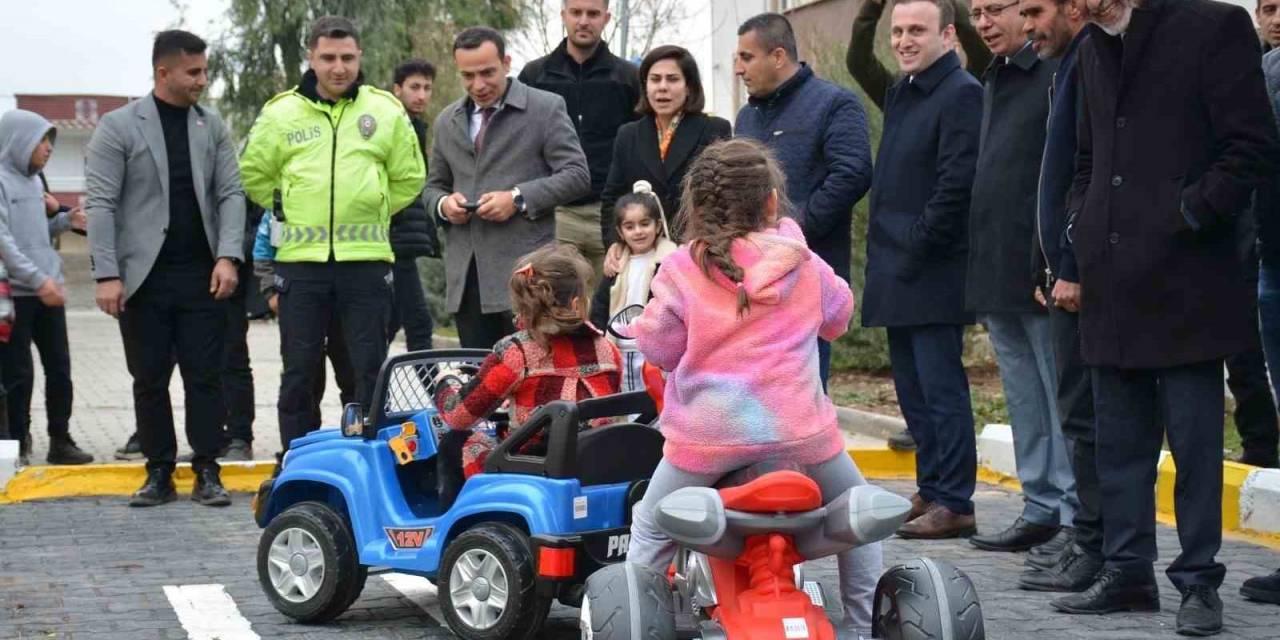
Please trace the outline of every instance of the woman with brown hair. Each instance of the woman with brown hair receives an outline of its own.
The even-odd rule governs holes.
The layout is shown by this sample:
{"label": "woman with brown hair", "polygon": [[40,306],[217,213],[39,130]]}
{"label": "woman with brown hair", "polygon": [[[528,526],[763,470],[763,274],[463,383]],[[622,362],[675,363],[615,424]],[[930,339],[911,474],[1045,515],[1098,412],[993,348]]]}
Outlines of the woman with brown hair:
{"label": "woman with brown hair", "polygon": [[618,241],[613,204],[622,196],[632,192],[636,181],[647,181],[660,202],[673,240],[679,242],[680,230],[673,219],[680,208],[680,185],[690,163],[709,143],[731,137],[731,125],[727,120],[703,114],[705,99],[697,64],[690,52],[679,46],[666,45],[655,48],[644,57],[639,68],[639,75],[644,88],[636,111],[644,117],[620,127],[616,137],[611,168],[602,196],[601,222],[603,243],[609,250],[605,267],[606,275],[616,274],[622,246]]}

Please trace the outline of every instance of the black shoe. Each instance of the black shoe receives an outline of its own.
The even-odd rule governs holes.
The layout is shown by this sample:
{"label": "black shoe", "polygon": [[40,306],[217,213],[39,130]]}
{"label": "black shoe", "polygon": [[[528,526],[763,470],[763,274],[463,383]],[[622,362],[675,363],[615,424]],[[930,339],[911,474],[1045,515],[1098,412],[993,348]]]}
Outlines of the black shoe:
{"label": "black shoe", "polygon": [[1061,612],[1075,614],[1103,614],[1122,611],[1155,612],[1160,610],[1158,587],[1152,572],[1149,568],[1144,575],[1123,572],[1112,568],[1104,568],[1098,574],[1096,581],[1084,592],[1059,598],[1050,602],[1052,607]]}
{"label": "black shoe", "polygon": [[903,431],[892,436],[887,439],[887,445],[891,450],[900,451],[915,451],[917,447],[917,443],[908,431]]}
{"label": "black shoe", "polygon": [[29,433],[21,439],[19,443],[19,454],[18,465],[23,467],[30,466],[30,455],[32,447],[32,441]]}
{"label": "black shoe", "polygon": [[1055,563],[1062,554],[1065,549],[1070,548],[1075,541],[1076,535],[1076,528],[1063,525],[1054,536],[1044,543],[1035,546],[1028,550],[1028,558],[1035,557],[1046,557],[1053,558]]}
{"label": "black shoe", "polygon": [[1241,595],[1249,599],[1274,604],[1280,604],[1280,570],[1269,575],[1250,578],[1244,582],[1240,590]]}
{"label": "black shoe", "polygon": [[216,468],[205,468],[196,473],[195,485],[190,500],[206,506],[227,506],[231,505],[231,499],[221,482],[219,472]]}
{"label": "black shoe", "polygon": [[139,460],[143,458],[142,450],[138,434],[135,431],[128,439],[125,445],[117,449],[114,455],[115,459],[124,461]]}
{"label": "black shoe", "polygon": [[153,469],[148,471],[147,479],[143,486],[133,494],[129,502],[130,507],[146,507],[155,506],[176,500],[176,490],[172,478],[172,469]]}
{"label": "black shoe", "polygon": [[994,534],[978,535],[973,536],[969,539],[971,544],[980,549],[988,551],[1003,551],[1010,552],[1023,551],[1048,541],[1055,536],[1061,527],[1054,525],[1042,525],[1030,522],[1020,516],[1010,527],[1003,531]]}
{"label": "black shoe", "polygon": [[81,465],[90,463],[94,461],[94,456],[80,449],[70,436],[57,436],[50,439],[50,447],[46,459],[49,464],[62,465]]}
{"label": "black shoe", "polygon": [[1094,583],[1103,564],[1101,559],[1092,557],[1075,545],[1062,553],[1060,562],[1056,566],[1043,570],[1024,571],[1019,580],[1019,587],[1023,590],[1053,592],[1082,592]]}
{"label": "black shoe", "polygon": [[1179,635],[1194,636],[1207,636],[1219,634],[1222,629],[1222,615],[1223,605],[1216,588],[1209,585],[1190,585],[1183,593],[1182,602],[1176,620],[1176,631]]}

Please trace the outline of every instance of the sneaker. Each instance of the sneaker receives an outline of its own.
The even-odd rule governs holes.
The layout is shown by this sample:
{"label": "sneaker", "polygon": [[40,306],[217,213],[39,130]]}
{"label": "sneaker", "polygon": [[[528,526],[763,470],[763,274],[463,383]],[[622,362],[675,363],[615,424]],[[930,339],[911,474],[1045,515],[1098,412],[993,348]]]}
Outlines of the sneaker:
{"label": "sneaker", "polygon": [[1222,632],[1222,615],[1223,605],[1216,588],[1209,585],[1191,585],[1183,592],[1182,603],[1176,618],[1176,631],[1179,635],[1194,636],[1210,636]]}
{"label": "sneaker", "polygon": [[232,439],[229,445],[218,459],[221,462],[236,462],[251,461],[253,458],[252,448],[250,443],[244,440],[238,439]]}
{"label": "sneaker", "polygon": [[172,471],[168,469],[151,469],[143,486],[133,494],[129,502],[130,507],[148,507],[174,501],[176,497],[176,490],[172,478]]}
{"label": "sneaker", "polygon": [[140,460],[144,458],[138,434],[135,432],[129,436],[125,445],[117,449],[114,455],[115,459],[125,461]]}
{"label": "sneaker", "polygon": [[50,441],[50,446],[46,459],[49,464],[60,465],[81,465],[90,463],[94,461],[94,456],[80,449],[71,437],[69,435],[52,437]]}
{"label": "sneaker", "polygon": [[195,484],[190,500],[206,506],[227,506],[231,505],[231,499],[221,482],[218,468],[204,468],[196,474]]}

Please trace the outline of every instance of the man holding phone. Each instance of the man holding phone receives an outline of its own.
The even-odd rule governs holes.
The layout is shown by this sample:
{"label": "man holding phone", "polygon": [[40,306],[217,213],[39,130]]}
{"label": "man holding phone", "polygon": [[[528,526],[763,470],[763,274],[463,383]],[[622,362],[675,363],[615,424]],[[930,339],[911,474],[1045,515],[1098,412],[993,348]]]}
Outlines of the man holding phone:
{"label": "man holding phone", "polygon": [[586,159],[562,97],[524,85],[510,76],[510,62],[502,35],[486,26],[464,30],[454,41],[453,53],[467,96],[442,109],[435,123],[436,134],[427,179],[426,202],[445,224],[447,309],[455,314],[461,347],[487,349],[514,330],[507,287],[515,258],[555,240],[554,209],[589,194],[591,183]]}

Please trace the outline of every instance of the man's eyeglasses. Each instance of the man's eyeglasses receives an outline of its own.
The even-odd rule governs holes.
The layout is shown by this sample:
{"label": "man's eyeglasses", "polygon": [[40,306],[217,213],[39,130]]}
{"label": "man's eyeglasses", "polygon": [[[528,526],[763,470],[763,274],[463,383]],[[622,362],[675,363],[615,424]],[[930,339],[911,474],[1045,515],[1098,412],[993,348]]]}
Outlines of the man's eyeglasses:
{"label": "man's eyeglasses", "polygon": [[[1004,4],[989,4],[984,7],[978,8],[974,8],[969,14],[972,21],[976,23],[985,14],[989,18],[994,19],[1000,16],[1002,12],[1019,4],[1019,0],[1015,0]],[[1112,0],[1114,2],[1119,0]]]}

